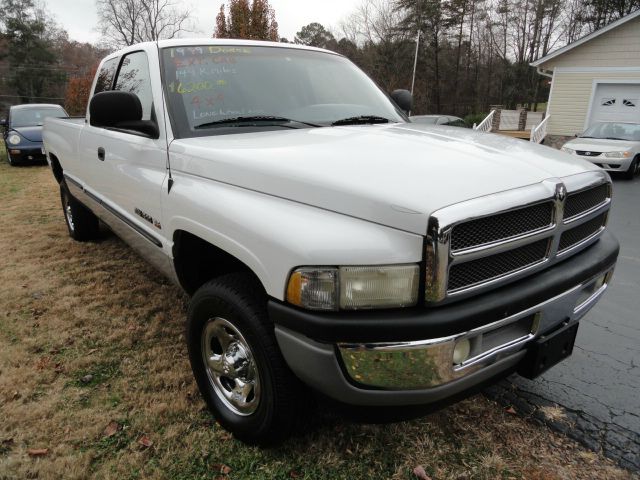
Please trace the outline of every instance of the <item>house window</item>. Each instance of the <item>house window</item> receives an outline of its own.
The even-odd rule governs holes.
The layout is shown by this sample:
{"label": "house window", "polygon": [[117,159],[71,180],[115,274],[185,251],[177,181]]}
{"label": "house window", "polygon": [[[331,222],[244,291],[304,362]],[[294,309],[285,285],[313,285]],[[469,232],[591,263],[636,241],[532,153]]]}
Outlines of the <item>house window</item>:
{"label": "house window", "polygon": [[626,106],[630,107],[634,107],[638,104],[637,99],[623,99],[623,105]]}
{"label": "house window", "polygon": [[616,103],[616,99],[614,98],[603,98],[601,104],[603,106],[612,106]]}

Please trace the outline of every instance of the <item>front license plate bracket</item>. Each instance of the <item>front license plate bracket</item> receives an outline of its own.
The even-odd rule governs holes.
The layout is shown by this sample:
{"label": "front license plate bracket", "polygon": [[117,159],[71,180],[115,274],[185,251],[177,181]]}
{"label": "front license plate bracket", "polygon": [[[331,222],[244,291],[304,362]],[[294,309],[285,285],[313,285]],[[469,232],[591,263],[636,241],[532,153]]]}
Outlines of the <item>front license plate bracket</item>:
{"label": "front license plate bracket", "polygon": [[578,322],[570,323],[566,321],[559,328],[542,336],[530,345],[524,358],[521,362],[518,369],[518,373],[525,378],[533,379],[561,361],[570,356],[573,350],[579,324]]}

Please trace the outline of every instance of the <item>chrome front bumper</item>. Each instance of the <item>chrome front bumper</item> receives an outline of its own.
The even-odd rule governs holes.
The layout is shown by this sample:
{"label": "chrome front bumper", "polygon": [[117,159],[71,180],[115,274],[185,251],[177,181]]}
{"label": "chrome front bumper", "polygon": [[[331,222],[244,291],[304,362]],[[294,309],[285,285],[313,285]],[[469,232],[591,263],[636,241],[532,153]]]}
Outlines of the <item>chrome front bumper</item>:
{"label": "chrome front bumper", "polygon": [[[338,351],[346,373],[351,381],[366,388],[403,389],[417,389],[428,388],[444,384],[476,372],[526,347],[528,343],[563,323],[576,323],[591,309],[606,290],[613,271],[610,270],[542,303],[501,320],[469,331],[446,337],[407,342],[373,343],[360,344],[350,343],[338,343]],[[454,362],[454,351],[457,345],[467,347],[461,349],[469,352],[466,358]]]}
{"label": "chrome front bumper", "polygon": [[[607,289],[613,270],[612,265],[579,284],[552,298],[493,323],[445,337],[403,342],[366,343],[344,342],[327,343],[314,340],[308,336],[276,323],[275,332],[282,353],[288,365],[301,380],[313,388],[334,399],[351,405],[388,406],[428,404],[443,401],[496,377],[517,370],[527,353],[527,345],[546,333],[563,324],[575,324],[591,309]],[[470,340],[471,348],[468,358],[457,364],[452,360],[455,344],[465,339]]]}

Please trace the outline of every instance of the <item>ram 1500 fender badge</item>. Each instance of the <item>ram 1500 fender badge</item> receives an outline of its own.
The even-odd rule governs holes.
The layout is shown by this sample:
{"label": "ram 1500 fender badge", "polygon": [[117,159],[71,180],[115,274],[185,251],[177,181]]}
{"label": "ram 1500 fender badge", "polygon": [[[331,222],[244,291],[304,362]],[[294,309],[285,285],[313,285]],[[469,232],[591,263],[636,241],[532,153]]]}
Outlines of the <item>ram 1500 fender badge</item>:
{"label": "ram 1500 fender badge", "polygon": [[153,217],[139,209],[140,208],[135,208],[134,213],[144,219],[146,221],[155,226],[156,228],[161,229],[161,224],[158,220],[154,220]]}

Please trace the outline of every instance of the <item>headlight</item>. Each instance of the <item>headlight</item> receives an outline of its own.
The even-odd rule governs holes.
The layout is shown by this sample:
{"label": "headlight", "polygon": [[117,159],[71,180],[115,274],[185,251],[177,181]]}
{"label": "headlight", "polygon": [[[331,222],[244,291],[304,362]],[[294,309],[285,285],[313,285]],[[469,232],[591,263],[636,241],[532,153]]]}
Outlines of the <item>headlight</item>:
{"label": "headlight", "polygon": [[617,159],[625,158],[629,158],[632,154],[632,152],[628,151],[615,151],[613,152],[605,152],[605,157],[610,158],[619,158]]}
{"label": "headlight", "polygon": [[21,141],[21,140],[20,136],[16,134],[13,134],[8,137],[8,142],[11,144],[16,145],[20,143]]}
{"label": "headlight", "polygon": [[575,150],[571,148],[564,146],[560,149],[563,151],[570,154],[575,154]]}
{"label": "headlight", "polygon": [[287,302],[307,309],[320,310],[391,308],[413,306],[417,303],[419,282],[419,265],[394,265],[392,266],[354,266],[334,268],[301,268],[294,271],[290,277],[287,289]]}

